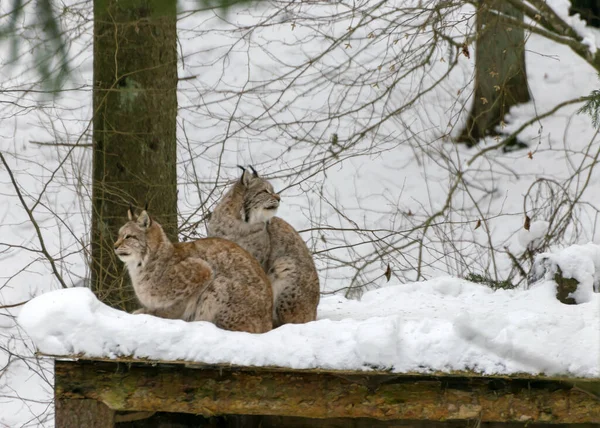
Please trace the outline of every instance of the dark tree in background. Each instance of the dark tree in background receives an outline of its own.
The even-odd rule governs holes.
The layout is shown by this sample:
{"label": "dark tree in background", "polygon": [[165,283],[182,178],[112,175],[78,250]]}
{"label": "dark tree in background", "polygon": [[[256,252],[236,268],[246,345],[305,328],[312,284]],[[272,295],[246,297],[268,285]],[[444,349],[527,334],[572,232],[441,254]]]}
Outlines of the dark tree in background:
{"label": "dark tree in background", "polygon": [[570,14],[579,13],[582,19],[586,21],[588,25],[600,28],[600,0],[571,0]]}
{"label": "dark tree in background", "polygon": [[147,201],[152,215],[160,222],[171,239],[175,239],[177,230],[176,151],[177,77],[176,24],[176,2],[160,0],[94,0],[94,50],[93,129],[92,246],[92,289],[102,301],[112,306],[130,310],[137,306],[128,277],[124,274],[123,265],[115,256],[113,246],[118,230],[127,219],[126,210],[130,203],[142,207]]}
{"label": "dark tree in background", "polygon": [[512,106],[529,101],[530,97],[528,89],[525,62],[525,41],[523,28],[511,26],[502,21],[499,14],[505,14],[521,21],[523,20],[523,14],[506,0],[482,0],[477,11],[476,21],[477,33],[475,59],[475,90],[470,114],[465,128],[462,132],[459,141],[471,146],[476,144],[483,136],[496,134],[495,128],[501,124],[504,117]]}

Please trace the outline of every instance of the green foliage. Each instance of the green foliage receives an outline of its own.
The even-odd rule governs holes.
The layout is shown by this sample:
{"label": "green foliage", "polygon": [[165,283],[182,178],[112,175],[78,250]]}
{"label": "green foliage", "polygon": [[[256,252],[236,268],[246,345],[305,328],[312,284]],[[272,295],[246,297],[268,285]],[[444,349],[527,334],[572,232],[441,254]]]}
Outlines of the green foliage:
{"label": "green foliage", "polygon": [[[59,17],[53,7],[53,2],[60,4],[55,0],[35,0],[34,13],[27,13],[27,18],[32,17],[34,27],[41,29],[42,33],[41,42],[34,51],[35,66],[44,89],[55,93],[59,90],[69,76],[69,64],[66,34],[61,27]],[[12,0],[11,10],[7,15],[7,23],[0,26],[0,41],[4,39],[9,41],[10,47],[8,61],[14,65],[19,62],[18,51],[21,35],[19,31],[20,22],[25,20],[25,7],[31,7],[29,1],[19,0]],[[195,0],[200,9],[219,9],[225,12],[232,6],[251,2],[254,0]],[[174,0],[154,0],[156,14],[171,13]],[[94,6],[96,12],[105,8],[108,0],[94,0]],[[132,0],[124,0],[125,4]]]}
{"label": "green foliage", "polygon": [[507,289],[513,289],[517,286],[513,284],[507,280],[497,281],[479,274],[470,273],[464,278],[468,281],[485,285],[495,290],[502,289],[506,290]]}
{"label": "green foliage", "polygon": [[[23,7],[22,0],[13,0],[12,11],[8,15],[8,22],[6,25],[0,26],[0,39],[6,38],[10,35],[14,34],[17,24],[18,20],[23,14]],[[10,58],[16,57],[17,48],[17,44],[18,38],[13,36],[10,41],[10,50],[9,54]]]}
{"label": "green foliage", "polygon": [[[44,36],[39,46],[33,51],[35,64],[42,81],[46,88],[52,91],[59,89],[69,73],[66,44],[60,26],[59,21],[52,8],[51,0],[36,0],[35,5],[35,13],[30,15],[34,17],[33,25],[42,29]],[[20,37],[18,33],[18,23],[25,18],[25,8],[28,2],[24,4],[22,0],[13,0],[12,9],[8,16],[8,23],[0,27],[0,39],[8,39],[10,43],[9,62],[14,64],[18,62],[18,45]]]}
{"label": "green foliage", "polygon": [[581,109],[578,110],[578,113],[584,113],[589,115],[592,119],[593,126],[598,129],[600,129],[600,90],[595,90],[591,92],[588,100]]}

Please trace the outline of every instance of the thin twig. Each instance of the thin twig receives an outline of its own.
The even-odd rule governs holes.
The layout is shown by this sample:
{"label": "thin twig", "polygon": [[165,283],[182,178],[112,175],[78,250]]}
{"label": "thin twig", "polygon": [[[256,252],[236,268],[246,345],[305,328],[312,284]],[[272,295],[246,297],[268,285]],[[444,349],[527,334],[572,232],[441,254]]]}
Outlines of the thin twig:
{"label": "thin twig", "polygon": [[63,288],[70,288],[65,283],[57,268],[54,258],[51,256],[46,248],[42,234],[38,224],[33,215],[32,211],[28,207],[24,199],[14,176],[2,153],[0,151],[0,159],[5,167],[9,175],[14,188],[21,203],[35,229],[41,249],[42,253],[50,263],[53,272]]}

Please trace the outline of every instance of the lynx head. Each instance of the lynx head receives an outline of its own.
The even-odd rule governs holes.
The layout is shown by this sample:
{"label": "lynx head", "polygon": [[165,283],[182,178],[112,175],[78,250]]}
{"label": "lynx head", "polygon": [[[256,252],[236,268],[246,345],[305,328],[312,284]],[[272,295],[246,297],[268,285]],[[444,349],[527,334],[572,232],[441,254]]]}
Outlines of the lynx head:
{"label": "lynx head", "polygon": [[243,168],[243,173],[240,179],[240,183],[244,186],[245,190],[244,199],[244,206],[242,216],[246,222],[251,223],[267,222],[276,215],[280,200],[280,196],[274,190],[272,185],[265,179],[259,176],[254,168],[250,166],[251,172]]}
{"label": "lynx head", "polygon": [[118,238],[114,245],[115,252],[119,259],[127,264],[141,264],[144,260],[148,253],[157,247],[157,243],[163,241],[164,232],[159,224],[151,219],[147,211],[144,210],[136,217],[131,207],[127,211],[129,221],[119,229]]}

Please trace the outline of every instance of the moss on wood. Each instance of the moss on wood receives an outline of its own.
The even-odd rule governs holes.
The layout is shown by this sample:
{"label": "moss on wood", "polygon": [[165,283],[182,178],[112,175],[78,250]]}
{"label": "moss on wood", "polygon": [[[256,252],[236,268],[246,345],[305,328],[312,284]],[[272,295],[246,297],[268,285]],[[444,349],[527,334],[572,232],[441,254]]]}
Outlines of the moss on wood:
{"label": "moss on wood", "polygon": [[556,295],[557,299],[561,302],[567,304],[576,304],[575,299],[571,296],[577,289],[579,283],[576,279],[564,277],[562,271],[557,264],[557,271],[554,276],[554,280],[557,284]]}
{"label": "moss on wood", "polygon": [[378,382],[371,382],[367,373],[354,377],[347,374],[339,375],[335,372],[312,372],[223,369],[193,369],[178,365],[148,365],[76,361],[56,361],[56,398],[89,398],[103,402],[116,411],[161,411],[200,414],[206,416],[233,414],[241,415],[308,416],[315,418],[371,418],[381,420],[422,420],[441,421],[475,419],[492,422],[600,423],[600,403],[597,398],[574,387],[570,382],[548,380],[472,377],[413,376],[389,374]]}

